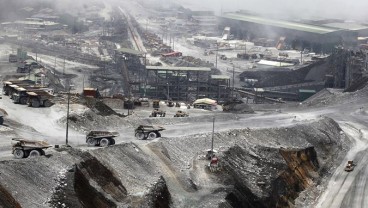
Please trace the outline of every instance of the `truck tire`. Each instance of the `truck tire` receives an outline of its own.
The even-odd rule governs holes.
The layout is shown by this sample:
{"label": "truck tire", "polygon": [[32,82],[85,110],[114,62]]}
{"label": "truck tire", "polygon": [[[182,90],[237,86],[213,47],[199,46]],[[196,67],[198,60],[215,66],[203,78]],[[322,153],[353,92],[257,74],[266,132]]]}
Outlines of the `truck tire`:
{"label": "truck tire", "polygon": [[107,147],[109,144],[109,140],[106,138],[102,138],[99,143],[101,147]]}
{"label": "truck tire", "polygon": [[88,146],[95,146],[96,144],[96,140],[93,138],[88,138],[86,142],[87,142]]}
{"label": "truck tire", "polygon": [[154,139],[157,138],[158,134],[157,136],[156,132],[150,132],[148,135],[149,140],[150,139]]}
{"label": "truck tire", "polygon": [[4,119],[1,115],[0,118],[0,125],[3,125]]}
{"label": "truck tire", "polygon": [[144,133],[143,132],[139,132],[135,134],[136,138],[140,140],[144,140],[146,138]]}
{"label": "truck tire", "polygon": [[51,107],[52,106],[52,102],[49,100],[45,100],[44,103],[44,107]]}
{"label": "truck tire", "polygon": [[31,152],[30,150],[29,156],[30,158],[37,157],[41,156],[41,155],[40,151],[36,150],[32,150]]}
{"label": "truck tire", "polygon": [[21,97],[19,101],[19,103],[23,105],[27,104],[27,98],[25,97]]}
{"label": "truck tire", "polygon": [[17,148],[19,149],[15,149],[13,153],[14,157],[17,159],[19,159],[24,158],[25,154],[25,152],[21,149]]}
{"label": "truck tire", "polygon": [[161,137],[161,133],[160,132],[156,132],[157,136],[157,138]]}
{"label": "truck tire", "polygon": [[39,106],[40,108],[40,102],[38,100],[34,99],[33,99],[31,103],[32,107],[38,108]]}
{"label": "truck tire", "polygon": [[115,140],[113,138],[109,138],[109,145],[114,145],[115,144]]}

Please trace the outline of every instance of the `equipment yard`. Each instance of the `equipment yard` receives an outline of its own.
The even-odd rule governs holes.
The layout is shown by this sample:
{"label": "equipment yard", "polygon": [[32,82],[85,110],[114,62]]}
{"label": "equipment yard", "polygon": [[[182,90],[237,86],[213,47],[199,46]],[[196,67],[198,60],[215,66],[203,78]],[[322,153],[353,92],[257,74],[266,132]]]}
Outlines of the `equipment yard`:
{"label": "equipment yard", "polygon": [[0,10],[0,81],[3,86],[0,97],[0,207],[96,207],[152,207],[157,208],[180,207],[276,207],[280,208],[293,207],[368,207],[368,115],[367,40],[359,36],[368,31],[368,27],[356,23],[354,29],[334,19],[309,20],[273,19],[243,10],[222,12],[199,10],[193,2],[188,1],[130,0],[98,0],[87,3],[37,0],[26,2],[16,0],[8,4],[9,10]]}

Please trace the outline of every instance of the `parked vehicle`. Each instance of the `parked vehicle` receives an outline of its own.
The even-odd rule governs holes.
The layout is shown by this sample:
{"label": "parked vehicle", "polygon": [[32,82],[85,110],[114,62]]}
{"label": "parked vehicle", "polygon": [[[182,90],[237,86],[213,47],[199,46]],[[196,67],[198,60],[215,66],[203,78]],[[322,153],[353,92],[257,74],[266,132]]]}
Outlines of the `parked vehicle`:
{"label": "parked vehicle", "polygon": [[167,106],[170,107],[174,107],[174,102],[171,100],[170,100],[167,102]]}
{"label": "parked vehicle", "polygon": [[174,116],[175,117],[188,117],[189,115],[190,114],[180,110],[178,110]]}
{"label": "parked vehicle", "polygon": [[6,95],[12,95],[10,91],[11,89],[10,85],[34,85],[35,83],[34,81],[30,80],[10,80],[3,82],[3,93]]}
{"label": "parked vehicle", "polygon": [[12,96],[12,98],[14,102],[14,103],[18,103],[23,105],[27,104],[28,98],[29,97],[27,93],[27,90],[26,89],[22,87],[17,87],[19,88],[15,88],[15,90]]}
{"label": "parked vehicle", "polygon": [[350,172],[354,170],[354,167],[356,164],[355,165],[353,161],[348,161],[348,162],[344,170],[347,172]]}
{"label": "parked vehicle", "polygon": [[136,106],[149,107],[149,102],[148,98],[139,98],[134,100],[134,105]]}
{"label": "parked vehicle", "polygon": [[113,138],[119,136],[119,132],[101,131],[90,131],[86,136],[86,143],[90,146],[100,146],[104,147],[115,144],[115,139]]}
{"label": "parked vehicle", "polygon": [[154,139],[160,137],[161,137],[161,135],[160,131],[162,131],[166,129],[160,126],[144,125],[139,125],[135,130],[135,137],[141,140],[146,140],[147,138]]}
{"label": "parked vehicle", "polygon": [[37,157],[42,155],[46,155],[44,150],[52,146],[45,141],[30,140],[19,138],[13,138],[12,140],[17,142],[13,145],[12,149],[12,153],[16,159],[18,159],[30,157]]}
{"label": "parked vehicle", "polygon": [[47,92],[40,90],[42,91],[32,92],[27,92],[28,96],[29,96],[27,102],[29,106],[37,108],[41,106],[48,107],[52,106],[53,105],[52,98],[53,100],[53,95],[52,95]]}
{"label": "parked vehicle", "polygon": [[154,109],[149,117],[165,117],[166,113],[167,112],[158,109]]}
{"label": "parked vehicle", "polygon": [[159,104],[160,100],[153,100],[153,108],[158,109],[156,108],[160,108]]}
{"label": "parked vehicle", "polygon": [[23,105],[27,104],[29,98],[29,94],[26,92],[30,92],[39,93],[37,92],[44,93],[39,91],[49,92],[47,93],[52,94],[53,94],[53,90],[48,88],[43,88],[36,86],[26,86],[22,87],[18,87],[13,90],[12,98],[14,102],[14,103],[18,103]]}

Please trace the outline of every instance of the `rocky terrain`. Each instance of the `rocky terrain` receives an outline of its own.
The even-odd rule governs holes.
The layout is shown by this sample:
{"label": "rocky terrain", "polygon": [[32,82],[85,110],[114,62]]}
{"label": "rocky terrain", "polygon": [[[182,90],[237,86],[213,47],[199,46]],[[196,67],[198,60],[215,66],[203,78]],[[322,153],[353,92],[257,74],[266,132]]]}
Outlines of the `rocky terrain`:
{"label": "rocky terrain", "polygon": [[214,134],[214,147],[219,151],[221,170],[212,174],[207,167],[208,162],[204,157],[204,150],[210,146],[211,134],[197,134],[179,138],[165,137],[156,142],[146,144],[130,142],[88,151],[72,148],[50,150],[45,158],[14,160],[0,162],[1,169],[0,180],[2,194],[0,205],[18,207],[50,207],[171,207],[198,206],[207,207],[214,206],[253,207],[286,207],[294,202],[300,192],[318,184],[324,178],[329,176],[329,170],[332,165],[338,162],[347,150],[349,141],[336,123],[331,119],[326,118],[314,122],[282,128],[230,130]]}

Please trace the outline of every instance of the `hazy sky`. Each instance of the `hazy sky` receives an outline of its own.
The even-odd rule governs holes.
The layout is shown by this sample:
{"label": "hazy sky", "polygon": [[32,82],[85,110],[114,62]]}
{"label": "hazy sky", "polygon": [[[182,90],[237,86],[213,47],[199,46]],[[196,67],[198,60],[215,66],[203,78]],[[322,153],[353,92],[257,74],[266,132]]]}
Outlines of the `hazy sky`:
{"label": "hazy sky", "polygon": [[293,0],[171,0],[171,1],[201,9],[212,9],[219,13],[222,7],[222,11],[232,11],[242,9],[264,13],[279,14],[283,15],[286,14],[295,18],[300,17],[331,17],[345,19],[353,19],[368,20],[368,0]]}

